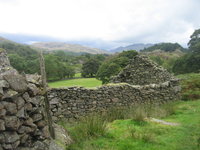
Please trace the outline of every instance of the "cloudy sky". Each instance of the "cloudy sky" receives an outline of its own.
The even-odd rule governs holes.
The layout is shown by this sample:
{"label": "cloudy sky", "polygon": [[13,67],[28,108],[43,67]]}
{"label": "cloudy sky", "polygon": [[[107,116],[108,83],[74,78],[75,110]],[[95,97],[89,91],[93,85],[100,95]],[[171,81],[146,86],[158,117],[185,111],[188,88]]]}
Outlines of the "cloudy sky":
{"label": "cloudy sky", "polygon": [[78,42],[83,41],[83,43],[101,48],[106,48],[108,49],[122,45],[122,46],[135,43],[147,43],[170,42],[177,42],[184,46],[186,46],[190,36],[196,28],[200,28],[200,15],[199,11],[200,5],[200,0],[0,0],[0,35],[11,35],[8,37],[19,35],[27,36],[23,42],[39,41],[40,37],[65,41]]}

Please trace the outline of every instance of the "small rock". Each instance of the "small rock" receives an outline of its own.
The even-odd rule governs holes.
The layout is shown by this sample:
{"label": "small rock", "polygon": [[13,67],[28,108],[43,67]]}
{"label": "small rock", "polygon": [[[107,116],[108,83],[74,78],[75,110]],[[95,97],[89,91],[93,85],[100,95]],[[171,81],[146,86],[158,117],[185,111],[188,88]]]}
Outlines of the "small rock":
{"label": "small rock", "polygon": [[19,137],[17,133],[16,132],[12,132],[8,131],[3,133],[5,137],[5,143],[13,143],[17,141],[18,139],[19,141]]}
{"label": "small rock", "polygon": [[4,75],[4,78],[9,84],[12,89],[18,92],[23,92],[27,90],[27,83],[24,77],[23,76],[18,74],[19,75],[15,74],[17,75],[9,74],[11,75]]}
{"label": "small rock", "polygon": [[17,113],[17,117],[20,118],[25,118],[25,111],[23,106]]}
{"label": "small rock", "polygon": [[6,143],[2,144],[3,148],[6,150],[12,150],[13,148],[11,144],[4,144]]}
{"label": "small rock", "polygon": [[4,106],[4,107],[6,110],[8,115],[12,115],[17,113],[17,108],[16,104],[8,102],[3,102]]}
{"label": "small rock", "polygon": [[46,126],[42,129],[42,133],[43,137],[48,138],[50,137],[50,135],[48,126]]}
{"label": "small rock", "polygon": [[32,109],[32,104],[30,103],[26,103],[25,106],[25,110],[28,111],[32,111],[33,107]]}
{"label": "small rock", "polygon": [[26,133],[30,133],[34,131],[33,129],[27,126],[23,126],[23,124],[18,130],[17,132],[21,134]]}
{"label": "small rock", "polygon": [[0,143],[5,143],[5,137],[3,133],[4,132],[0,133]]}
{"label": "small rock", "polygon": [[9,88],[9,86],[8,82],[4,80],[0,80],[0,87]]}
{"label": "small rock", "polygon": [[57,144],[52,140],[51,141],[49,145],[49,150],[64,150],[66,149],[62,147]]}
{"label": "small rock", "polygon": [[19,119],[15,116],[6,116],[5,119],[5,125],[6,129],[15,130],[15,131],[18,130],[18,129],[20,125],[20,123]]}
{"label": "small rock", "polygon": [[11,89],[10,89],[5,92],[4,93],[3,98],[5,99],[6,98],[10,98],[17,95],[19,93]]}
{"label": "small rock", "polygon": [[33,145],[33,150],[49,150],[48,145],[40,141],[38,141],[33,144],[34,146]]}
{"label": "small rock", "polygon": [[16,100],[17,108],[19,110],[23,107],[24,107],[25,102],[23,98],[22,97],[18,97]]}
{"label": "small rock", "polygon": [[34,114],[32,118],[33,118],[33,122],[36,122],[42,120],[43,116],[40,114]]}
{"label": "small rock", "polygon": [[24,98],[26,102],[30,102],[30,97],[28,93],[26,91],[23,95],[23,99]]}
{"label": "small rock", "polygon": [[46,126],[46,122],[43,120],[41,120],[36,123],[38,127],[38,128],[42,128]]}
{"label": "small rock", "polygon": [[41,76],[37,74],[26,74],[26,79],[27,81],[36,85],[42,85]]}
{"label": "small rock", "polygon": [[30,90],[30,95],[34,96],[38,94],[40,91],[36,86],[37,85],[33,84],[29,83],[28,86],[29,92]]}
{"label": "small rock", "polygon": [[20,137],[20,142],[21,144],[25,144],[27,140],[29,137],[29,135],[27,134],[22,134]]}
{"label": "small rock", "polygon": [[4,131],[5,129],[5,122],[4,121],[0,119],[0,131]]}
{"label": "small rock", "polygon": [[4,118],[6,114],[6,110],[4,109],[0,109],[0,118]]}

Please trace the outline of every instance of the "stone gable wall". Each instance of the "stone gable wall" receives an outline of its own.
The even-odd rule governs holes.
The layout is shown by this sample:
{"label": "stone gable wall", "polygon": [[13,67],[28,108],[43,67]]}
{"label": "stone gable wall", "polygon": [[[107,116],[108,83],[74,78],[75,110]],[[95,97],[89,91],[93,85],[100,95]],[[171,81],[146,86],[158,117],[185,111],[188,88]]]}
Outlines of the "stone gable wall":
{"label": "stone gable wall", "polygon": [[49,150],[49,146],[50,138],[47,124],[44,117],[44,106],[43,101],[44,97],[40,93],[40,77],[36,75],[29,75],[23,76],[19,74],[16,70],[12,68],[4,50],[0,49],[0,110],[0,150]]}
{"label": "stone gable wall", "polygon": [[112,78],[111,82],[115,83],[119,83],[123,82],[128,83],[132,85],[140,85],[157,84],[162,83],[170,80],[173,78],[174,78],[167,70],[159,66],[148,58],[147,56],[139,55],[138,55],[133,59],[131,60],[129,65],[124,68],[118,75]]}

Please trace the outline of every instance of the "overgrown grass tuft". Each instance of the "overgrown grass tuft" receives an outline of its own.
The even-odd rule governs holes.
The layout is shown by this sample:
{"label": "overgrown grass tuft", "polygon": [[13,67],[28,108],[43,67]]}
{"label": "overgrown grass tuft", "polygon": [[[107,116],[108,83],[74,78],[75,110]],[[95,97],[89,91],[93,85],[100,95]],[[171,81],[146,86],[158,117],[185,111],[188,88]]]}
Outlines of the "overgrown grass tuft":
{"label": "overgrown grass tuft", "polygon": [[127,113],[126,109],[117,107],[113,107],[109,109],[108,110],[101,113],[101,116],[105,121],[110,122],[114,121],[115,120],[122,119],[126,119],[127,117]]}
{"label": "overgrown grass tuft", "polygon": [[106,134],[106,121],[101,118],[99,114],[91,114],[91,115],[84,117],[83,117],[77,122],[76,123],[72,130],[71,129],[71,134],[72,138],[75,142],[79,142],[83,140],[96,137],[103,136]]}

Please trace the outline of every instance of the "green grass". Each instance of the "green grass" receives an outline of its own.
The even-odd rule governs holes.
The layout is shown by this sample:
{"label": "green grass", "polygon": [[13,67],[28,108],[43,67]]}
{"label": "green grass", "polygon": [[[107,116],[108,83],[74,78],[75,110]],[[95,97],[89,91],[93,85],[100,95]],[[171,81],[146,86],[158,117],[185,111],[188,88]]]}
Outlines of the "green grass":
{"label": "green grass", "polygon": [[81,73],[76,73],[74,77],[79,78],[81,77]]}
{"label": "green grass", "polygon": [[177,77],[181,79],[182,91],[182,99],[185,100],[191,100],[200,99],[200,73],[192,73],[188,74],[178,75]]}
{"label": "green grass", "polygon": [[[78,137],[72,136],[76,139],[74,143],[66,148],[69,150],[199,150],[198,143],[200,136],[200,100],[194,101],[182,101],[174,103],[174,107],[176,107],[176,110],[168,116],[161,119],[163,120],[181,124],[177,126],[172,126],[164,125],[146,120],[142,124],[137,121],[133,119],[126,119],[116,120],[111,122],[107,122],[105,127],[105,121],[102,121],[102,118],[106,120],[104,116],[99,118],[89,119],[87,118],[85,122],[78,122],[75,124],[68,124],[62,123],[70,133],[70,134],[74,135],[78,134]],[[83,132],[85,136],[82,136],[81,132]],[[82,140],[77,140],[79,137]],[[94,133],[98,130],[97,134]],[[96,124],[98,121],[98,127]],[[81,137],[86,137],[82,138]]]}
{"label": "green grass", "polygon": [[102,85],[102,82],[94,78],[81,78],[79,79],[73,79],[58,81],[54,82],[50,82],[49,85],[50,87],[55,88],[66,87],[79,86],[89,88],[100,86]]}

